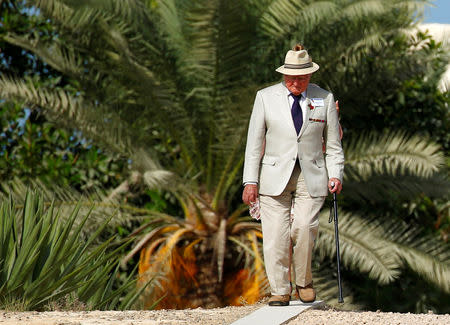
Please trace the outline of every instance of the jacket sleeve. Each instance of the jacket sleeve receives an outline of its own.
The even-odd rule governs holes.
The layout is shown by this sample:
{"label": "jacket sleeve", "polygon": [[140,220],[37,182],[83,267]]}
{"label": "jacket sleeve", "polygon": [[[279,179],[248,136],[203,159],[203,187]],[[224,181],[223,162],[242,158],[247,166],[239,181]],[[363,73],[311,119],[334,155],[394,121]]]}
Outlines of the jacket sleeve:
{"label": "jacket sleeve", "polygon": [[329,98],[327,110],[327,122],[326,126],[324,130],[325,150],[325,160],[329,178],[335,178],[339,179],[342,184],[343,179],[344,161],[344,155],[340,138],[339,129],[338,113],[337,112],[334,97],[332,94],[329,94]]}
{"label": "jacket sleeve", "polygon": [[243,184],[251,182],[256,183],[259,181],[259,173],[260,163],[266,129],[265,122],[264,104],[262,98],[261,93],[257,92],[249,124],[245,154],[243,178]]}

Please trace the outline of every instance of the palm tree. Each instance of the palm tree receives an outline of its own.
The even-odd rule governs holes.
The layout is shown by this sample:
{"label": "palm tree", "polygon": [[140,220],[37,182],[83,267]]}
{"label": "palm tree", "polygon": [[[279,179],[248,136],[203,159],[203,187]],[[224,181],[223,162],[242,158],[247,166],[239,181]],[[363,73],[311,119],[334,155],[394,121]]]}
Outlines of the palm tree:
{"label": "palm tree", "polygon": [[[341,249],[341,257],[346,268],[350,271],[357,271],[376,281],[380,285],[386,285],[402,278],[402,272],[407,269],[412,271],[447,294],[450,292],[449,280],[450,276],[449,246],[433,236],[425,233],[420,225],[407,223],[401,216],[394,216],[385,210],[378,211],[377,207],[386,206],[386,202],[394,202],[399,205],[424,192],[430,195],[441,195],[448,192],[448,182],[443,175],[438,172],[445,163],[444,155],[439,145],[434,144],[428,139],[417,136],[409,136],[402,132],[387,132],[382,135],[371,133],[349,142],[345,150],[346,161],[344,182],[345,186],[344,199],[345,203],[340,214],[339,226]],[[316,247],[317,259],[323,261],[336,254],[335,249],[333,225],[327,222],[329,213],[323,212],[320,217],[321,229]],[[367,205],[358,212],[357,206],[362,204]]]}
{"label": "palm tree", "polygon": [[[203,24],[201,19],[214,20],[216,13],[208,2],[184,5],[189,7],[187,12],[195,30],[184,36],[201,46],[192,47],[177,35],[182,30],[174,30],[164,41],[156,28],[156,21],[152,21],[157,12],[164,21],[159,21],[158,28],[174,19],[170,2],[159,4],[156,11],[147,10],[140,1],[123,3],[115,1],[105,1],[96,8],[69,6],[62,1],[41,1],[35,3],[44,14],[49,16],[58,28],[58,36],[51,45],[34,43],[21,36],[9,34],[4,39],[35,52],[56,69],[83,83],[83,90],[75,95],[61,89],[52,94],[19,80],[2,79],[23,94],[16,94],[27,102],[40,107],[55,120],[65,126],[76,124],[88,137],[131,158],[136,169],[149,186],[157,184],[172,191],[183,208],[184,216],[183,227],[189,230],[177,235],[174,243],[188,247],[190,241],[195,241],[195,255],[204,257],[205,262],[196,263],[205,269],[199,287],[211,288],[210,283],[215,283],[219,296],[221,291],[226,238],[230,246],[235,246],[235,253],[244,256],[243,262],[233,261],[238,273],[244,268],[250,273],[260,272],[250,260],[259,254],[256,238],[261,236],[257,225],[241,219],[242,206],[235,208],[224,198],[240,189],[236,179],[242,165],[242,148],[248,112],[241,109],[241,104],[249,108],[255,85],[248,90],[234,91],[245,85],[238,69],[227,69],[249,59],[242,50],[246,41],[226,32],[221,32],[221,52],[212,53],[207,39],[216,37],[216,28],[195,27],[196,21]],[[240,15],[240,4],[227,4],[222,24],[232,21],[237,35],[245,25],[232,20]],[[77,50],[64,44],[71,38],[80,45]],[[79,58],[87,54],[94,65],[89,66]],[[76,36],[81,30],[85,37],[79,44]],[[49,105],[43,103],[51,98],[56,101]],[[225,67],[218,66],[219,61],[227,62]],[[214,256],[217,262],[211,265],[210,259]],[[207,300],[192,306],[209,304]],[[221,300],[213,299],[212,304],[217,305]],[[131,25],[128,14],[134,17]],[[38,91],[33,94],[24,89]]]}
{"label": "palm tree", "polygon": [[[213,1],[163,0],[159,1],[105,0],[89,4],[65,0],[26,1],[39,10],[39,14],[51,21],[55,34],[46,38],[34,34],[18,35],[11,30],[3,39],[32,52],[68,78],[70,84],[63,88],[47,89],[34,86],[32,79],[0,76],[0,93],[3,98],[25,102],[64,127],[75,126],[98,144],[122,154],[132,160],[134,169],[145,184],[167,190],[176,198],[181,208],[179,216],[153,212],[154,219],[135,231],[137,244],[123,262],[140,252],[140,269],[142,280],[160,275],[160,286],[148,288],[146,300],[148,304],[163,296],[161,306],[192,307],[238,303],[240,295],[249,303],[265,294],[267,285],[262,275],[260,230],[257,223],[250,223],[239,203],[240,177],[247,123],[255,90],[278,78],[273,70],[283,60],[282,56],[294,40],[301,40],[313,47],[315,61],[324,62],[317,77],[330,89],[340,84],[338,77],[355,78],[350,72],[363,62],[364,55],[383,46],[388,38],[410,24],[412,15],[426,3],[422,0],[396,1],[300,1],[277,0]],[[399,175],[414,194],[442,164],[442,158],[429,140],[420,142],[421,148],[433,148],[431,158],[425,159],[413,140],[390,133],[389,142],[403,144],[393,148],[377,147],[378,138],[363,137],[363,151],[360,143],[347,150],[349,172],[346,176],[353,193],[367,197],[358,185],[375,178],[384,187],[398,184]],[[371,248],[357,243],[354,234],[367,235],[381,246],[401,240],[404,229],[392,227],[392,236],[383,235],[379,223],[373,222],[374,234],[364,231],[365,221],[354,216],[343,230],[343,254],[345,266],[357,272],[373,271],[369,275],[384,284],[399,276],[395,271],[405,258],[409,266],[447,291],[448,264],[440,252],[427,252],[434,245],[399,248],[394,262],[384,258],[386,251],[370,254]],[[334,256],[328,229],[324,227],[318,251],[321,256]],[[419,256],[425,261],[432,258],[437,271],[431,274],[425,263],[412,263]],[[325,276],[319,286],[325,296],[331,278]],[[364,158],[370,148],[379,153]],[[367,28],[354,28],[364,22]],[[291,12],[300,12],[293,20]]]}

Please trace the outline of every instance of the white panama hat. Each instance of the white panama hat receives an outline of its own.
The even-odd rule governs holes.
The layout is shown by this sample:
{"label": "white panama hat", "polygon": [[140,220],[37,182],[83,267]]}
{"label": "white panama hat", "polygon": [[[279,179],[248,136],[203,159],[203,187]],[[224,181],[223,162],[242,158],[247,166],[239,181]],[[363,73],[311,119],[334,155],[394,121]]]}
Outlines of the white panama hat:
{"label": "white panama hat", "polygon": [[289,50],[285,57],[285,64],[276,69],[276,71],[285,75],[304,75],[313,73],[319,69],[319,65],[313,62],[311,58],[306,50],[302,50],[298,51]]}

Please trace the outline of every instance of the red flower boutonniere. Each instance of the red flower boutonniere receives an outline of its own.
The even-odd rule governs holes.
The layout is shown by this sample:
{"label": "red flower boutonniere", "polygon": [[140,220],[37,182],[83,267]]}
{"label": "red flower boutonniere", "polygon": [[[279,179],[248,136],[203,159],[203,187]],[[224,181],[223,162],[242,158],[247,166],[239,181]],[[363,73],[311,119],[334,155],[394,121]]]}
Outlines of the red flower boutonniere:
{"label": "red flower boutonniere", "polygon": [[309,104],[309,108],[312,110],[315,108],[310,102]]}

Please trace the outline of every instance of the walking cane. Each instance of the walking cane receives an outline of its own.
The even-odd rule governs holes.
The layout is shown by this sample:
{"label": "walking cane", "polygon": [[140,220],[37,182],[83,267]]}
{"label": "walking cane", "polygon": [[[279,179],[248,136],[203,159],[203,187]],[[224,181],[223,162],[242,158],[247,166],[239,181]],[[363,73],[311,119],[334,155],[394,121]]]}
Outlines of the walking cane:
{"label": "walking cane", "polygon": [[[339,295],[338,300],[339,304],[344,302],[342,291],[341,279],[340,268],[340,253],[339,238],[338,223],[337,202],[337,194],[335,191],[333,194],[333,204],[330,208],[330,212],[329,223],[331,223],[333,218],[332,219],[332,215],[331,210],[334,209],[334,213],[335,233],[336,251],[337,259],[337,265],[338,285]],[[334,187],[335,183],[331,181],[331,186]]]}

